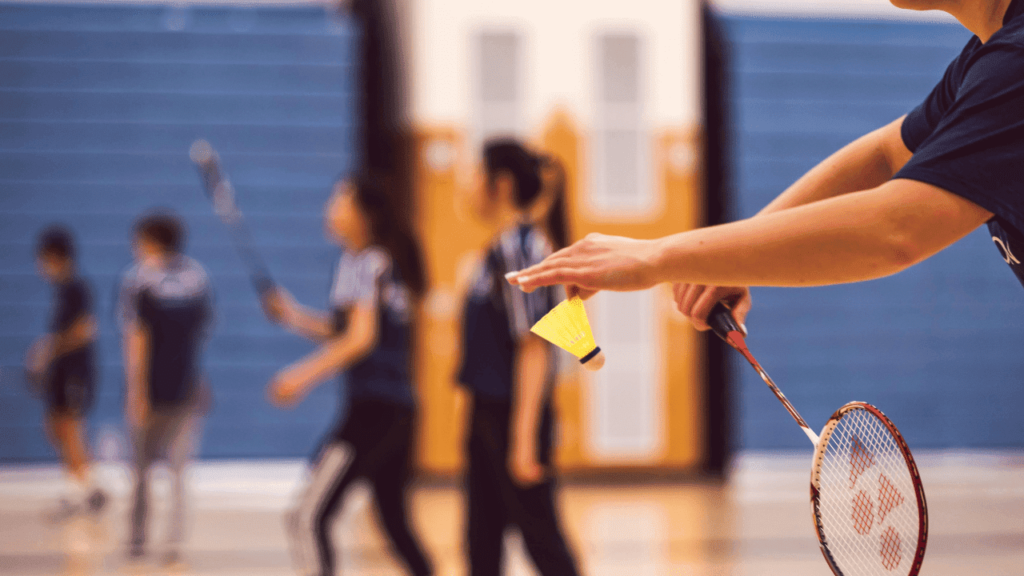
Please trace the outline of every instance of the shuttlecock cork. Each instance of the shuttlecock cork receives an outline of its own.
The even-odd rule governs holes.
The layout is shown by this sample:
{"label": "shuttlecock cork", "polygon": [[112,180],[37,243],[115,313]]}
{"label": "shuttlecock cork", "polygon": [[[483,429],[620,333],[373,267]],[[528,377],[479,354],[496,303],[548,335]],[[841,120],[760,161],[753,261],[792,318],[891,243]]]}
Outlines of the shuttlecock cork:
{"label": "shuttlecock cork", "polygon": [[532,332],[579,358],[584,368],[593,371],[599,370],[605,364],[605,356],[595,342],[583,302],[579,297],[573,297],[562,302],[550,311],[531,328]]}

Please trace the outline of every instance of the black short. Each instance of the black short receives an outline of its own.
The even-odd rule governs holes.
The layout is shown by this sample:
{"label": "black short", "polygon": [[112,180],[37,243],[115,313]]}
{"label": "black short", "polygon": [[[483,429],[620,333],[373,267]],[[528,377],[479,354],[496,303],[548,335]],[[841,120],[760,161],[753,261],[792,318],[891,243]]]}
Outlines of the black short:
{"label": "black short", "polygon": [[95,392],[95,370],[91,355],[77,354],[71,354],[57,360],[50,369],[47,380],[45,401],[49,412],[60,412],[83,416],[92,408]]}

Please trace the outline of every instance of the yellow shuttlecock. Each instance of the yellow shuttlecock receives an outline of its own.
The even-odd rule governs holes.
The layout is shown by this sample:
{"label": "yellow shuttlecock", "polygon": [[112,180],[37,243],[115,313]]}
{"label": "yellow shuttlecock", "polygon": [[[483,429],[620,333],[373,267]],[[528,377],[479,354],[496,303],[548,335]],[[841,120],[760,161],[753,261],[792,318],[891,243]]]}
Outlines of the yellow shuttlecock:
{"label": "yellow shuttlecock", "polygon": [[552,309],[531,328],[532,332],[579,358],[582,365],[589,370],[597,371],[605,364],[605,356],[595,342],[583,302],[579,297],[573,297],[562,302]]}

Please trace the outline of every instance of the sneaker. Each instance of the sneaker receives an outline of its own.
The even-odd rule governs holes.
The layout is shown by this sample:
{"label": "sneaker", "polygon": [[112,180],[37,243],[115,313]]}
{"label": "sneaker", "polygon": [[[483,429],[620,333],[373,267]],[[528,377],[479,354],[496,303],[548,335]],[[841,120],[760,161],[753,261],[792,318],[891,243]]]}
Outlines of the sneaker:
{"label": "sneaker", "polygon": [[95,489],[91,494],[87,500],[87,504],[89,512],[95,515],[101,513],[108,501],[108,498],[105,492],[100,489]]}

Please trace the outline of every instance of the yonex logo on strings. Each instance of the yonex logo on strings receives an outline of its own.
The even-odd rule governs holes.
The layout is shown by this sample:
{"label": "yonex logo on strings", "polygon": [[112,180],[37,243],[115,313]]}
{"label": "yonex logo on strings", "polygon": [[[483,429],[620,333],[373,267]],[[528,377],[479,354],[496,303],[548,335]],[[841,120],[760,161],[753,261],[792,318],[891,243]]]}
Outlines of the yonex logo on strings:
{"label": "yonex logo on strings", "polygon": [[[903,504],[905,499],[888,476],[880,472],[878,478],[879,484],[877,518],[876,523],[875,503],[868,491],[860,489],[851,501],[852,508],[851,515],[855,531],[862,536],[868,536],[875,525],[881,526],[889,514]],[[875,465],[875,458],[858,437],[853,436],[850,449],[850,483],[849,488],[851,492],[857,488],[858,480]],[[902,559],[902,540],[899,533],[892,525],[880,535],[879,552],[883,567],[890,571],[898,567]]]}

